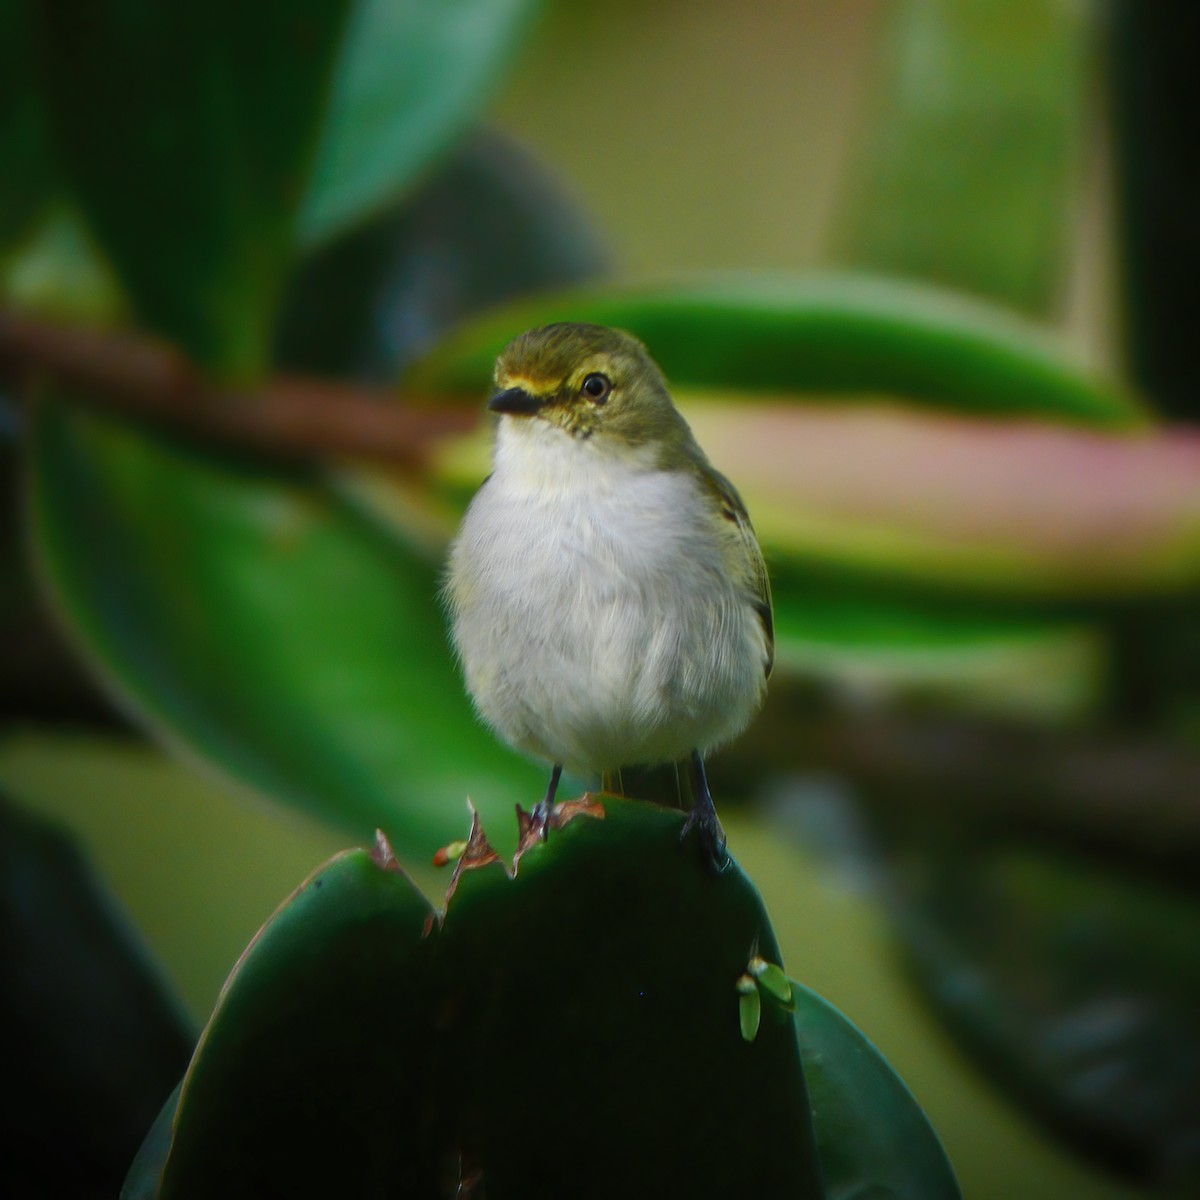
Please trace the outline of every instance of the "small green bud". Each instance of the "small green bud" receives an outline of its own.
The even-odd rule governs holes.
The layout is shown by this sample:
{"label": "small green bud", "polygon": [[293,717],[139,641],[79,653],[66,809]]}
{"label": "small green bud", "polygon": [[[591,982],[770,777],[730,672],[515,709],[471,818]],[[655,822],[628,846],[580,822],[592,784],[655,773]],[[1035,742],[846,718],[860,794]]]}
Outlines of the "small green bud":
{"label": "small green bud", "polygon": [[434,866],[445,866],[458,861],[466,851],[468,843],[462,840],[457,840],[439,849],[433,857]]}
{"label": "small green bud", "polygon": [[753,1042],[757,1035],[761,1018],[761,1000],[757,984],[749,974],[743,974],[738,980],[736,985],[739,996],[739,1012],[741,1035],[746,1042]]}
{"label": "small green bud", "polygon": [[750,961],[747,968],[748,972],[762,988],[787,1009],[794,1009],[794,997],[791,983],[784,971],[778,964],[771,963],[756,954]]}

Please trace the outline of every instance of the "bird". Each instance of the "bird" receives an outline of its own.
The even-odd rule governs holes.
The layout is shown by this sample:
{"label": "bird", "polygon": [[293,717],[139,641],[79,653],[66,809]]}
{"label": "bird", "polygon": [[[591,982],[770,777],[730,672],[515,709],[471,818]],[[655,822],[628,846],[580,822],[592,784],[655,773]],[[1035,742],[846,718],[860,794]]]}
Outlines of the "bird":
{"label": "bird", "polygon": [[710,463],[672,399],[666,379],[643,343],[629,331],[592,324],[561,322],[530,329],[512,340],[497,359],[488,410],[497,415],[491,473],[475,493],[450,548],[445,583],[453,646],[478,715],[506,744],[552,767],[547,792],[532,814],[545,838],[562,771],[614,781],[622,767],[686,762],[693,799],[680,838],[696,829],[707,861],[720,872],[727,862],[726,841],[707,782],[704,757],[742,732],[763,703],[774,658],[772,599],[764,557],[740,494]]}

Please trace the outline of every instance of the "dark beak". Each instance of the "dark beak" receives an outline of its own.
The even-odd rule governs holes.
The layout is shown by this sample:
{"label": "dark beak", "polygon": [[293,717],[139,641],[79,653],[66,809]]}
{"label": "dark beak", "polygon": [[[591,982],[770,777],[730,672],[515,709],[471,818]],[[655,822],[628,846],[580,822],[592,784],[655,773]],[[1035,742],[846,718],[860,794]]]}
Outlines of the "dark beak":
{"label": "dark beak", "polygon": [[491,398],[487,406],[490,411],[511,415],[534,415],[543,407],[545,402],[543,398],[536,396],[521,388],[515,387],[500,392]]}

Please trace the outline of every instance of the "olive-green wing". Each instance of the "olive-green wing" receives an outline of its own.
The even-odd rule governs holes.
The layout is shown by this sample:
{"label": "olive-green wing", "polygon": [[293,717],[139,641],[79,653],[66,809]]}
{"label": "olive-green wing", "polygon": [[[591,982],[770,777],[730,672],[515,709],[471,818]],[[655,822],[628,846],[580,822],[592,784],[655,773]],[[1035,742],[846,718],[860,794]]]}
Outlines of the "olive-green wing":
{"label": "olive-green wing", "polygon": [[763,628],[766,645],[765,674],[769,677],[773,666],[775,642],[771,590],[765,561],[743,501],[733,484],[710,466],[706,466],[706,482],[715,501],[719,504],[721,516],[732,524],[737,531],[739,558],[744,566],[745,580],[755,599],[755,607]]}

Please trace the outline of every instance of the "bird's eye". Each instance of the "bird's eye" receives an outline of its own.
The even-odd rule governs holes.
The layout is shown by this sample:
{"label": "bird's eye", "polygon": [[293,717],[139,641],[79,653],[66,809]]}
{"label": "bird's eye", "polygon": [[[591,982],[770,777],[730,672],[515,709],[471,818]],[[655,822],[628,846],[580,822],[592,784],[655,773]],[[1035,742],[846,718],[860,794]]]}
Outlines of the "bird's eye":
{"label": "bird's eye", "polygon": [[603,403],[607,398],[612,388],[612,383],[606,375],[599,373],[590,373],[584,379],[581,386],[581,393],[596,404]]}

